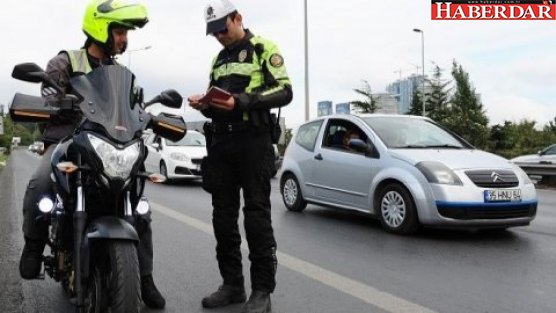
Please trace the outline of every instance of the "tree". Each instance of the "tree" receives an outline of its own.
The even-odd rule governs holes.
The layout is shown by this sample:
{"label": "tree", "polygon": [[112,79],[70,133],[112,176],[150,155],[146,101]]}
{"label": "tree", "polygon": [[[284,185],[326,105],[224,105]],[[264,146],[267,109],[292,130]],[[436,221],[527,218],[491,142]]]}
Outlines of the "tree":
{"label": "tree", "polygon": [[416,115],[421,116],[422,114],[422,99],[420,91],[416,88],[413,91],[411,104],[410,105],[410,109],[407,114],[412,115]]}
{"label": "tree", "polygon": [[28,129],[35,126],[30,123],[14,123],[9,116],[4,116],[4,135],[0,135],[0,146],[6,147],[9,151],[11,148],[12,137],[21,137],[21,145],[28,145],[32,143],[35,139],[32,130]]}
{"label": "tree", "polygon": [[449,116],[441,123],[461,136],[474,145],[480,148],[486,148],[488,145],[489,134],[488,123],[488,119],[481,103],[474,88],[470,82],[468,73],[454,59],[452,69],[452,73],[455,83],[455,91],[450,100],[450,109]]}
{"label": "tree", "polygon": [[278,149],[280,154],[283,155],[284,155],[286,147],[287,147],[293,136],[293,130],[290,128],[286,128],[284,135],[284,144],[278,144]]}
{"label": "tree", "polygon": [[381,109],[377,105],[377,99],[373,96],[371,88],[369,82],[363,79],[363,87],[359,89],[359,88],[354,89],[355,92],[365,97],[365,100],[362,101],[360,100],[351,101],[350,104],[354,105],[357,113],[374,113],[377,109]]}
{"label": "tree", "polygon": [[549,121],[549,124],[544,127],[545,131],[552,132],[556,133],[556,117],[554,117],[553,121]]}
{"label": "tree", "polygon": [[451,82],[442,78],[442,73],[443,71],[438,65],[434,64],[434,70],[431,79],[427,79],[429,87],[429,93],[425,93],[426,99],[426,110],[427,116],[436,121],[443,124],[450,114],[449,101],[449,91],[448,86]]}

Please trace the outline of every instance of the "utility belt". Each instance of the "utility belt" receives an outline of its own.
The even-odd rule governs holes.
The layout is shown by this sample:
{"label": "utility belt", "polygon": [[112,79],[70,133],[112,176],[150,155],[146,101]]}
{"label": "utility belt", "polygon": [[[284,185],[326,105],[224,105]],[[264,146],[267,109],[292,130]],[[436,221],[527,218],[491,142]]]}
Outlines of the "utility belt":
{"label": "utility belt", "polygon": [[248,122],[238,121],[240,122],[214,122],[206,123],[205,128],[206,126],[205,133],[207,130],[213,134],[229,134],[234,133],[252,131],[256,129]]}

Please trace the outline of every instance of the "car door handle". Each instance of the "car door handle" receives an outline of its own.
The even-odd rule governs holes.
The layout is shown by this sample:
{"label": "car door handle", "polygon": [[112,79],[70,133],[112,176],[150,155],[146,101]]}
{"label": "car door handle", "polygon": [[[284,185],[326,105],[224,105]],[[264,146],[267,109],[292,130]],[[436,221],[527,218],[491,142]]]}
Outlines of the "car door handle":
{"label": "car door handle", "polygon": [[314,159],[319,160],[323,160],[323,158],[321,154],[320,153],[316,155],[315,154]]}

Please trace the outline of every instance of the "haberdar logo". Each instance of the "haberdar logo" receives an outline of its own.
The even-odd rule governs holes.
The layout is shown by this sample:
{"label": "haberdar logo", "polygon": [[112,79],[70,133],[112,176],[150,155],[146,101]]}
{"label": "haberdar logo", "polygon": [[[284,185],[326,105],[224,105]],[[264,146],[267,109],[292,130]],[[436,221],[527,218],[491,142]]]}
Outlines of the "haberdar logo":
{"label": "haberdar logo", "polygon": [[458,0],[446,1],[432,0],[431,14],[432,20],[556,20],[556,0]]}

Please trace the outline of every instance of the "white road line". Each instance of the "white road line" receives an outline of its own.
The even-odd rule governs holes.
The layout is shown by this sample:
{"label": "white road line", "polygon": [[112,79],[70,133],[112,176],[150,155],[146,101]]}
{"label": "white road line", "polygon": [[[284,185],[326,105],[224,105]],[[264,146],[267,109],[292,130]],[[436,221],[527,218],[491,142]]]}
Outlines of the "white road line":
{"label": "white road line", "polygon": [[[358,299],[388,312],[397,313],[436,313],[434,311],[415,303],[406,300],[389,293],[381,291],[375,288],[323,268],[309,262],[304,261],[288,254],[277,251],[278,264],[289,269]],[[156,203],[151,203],[153,210],[158,212],[190,226],[210,235],[213,235],[213,227],[209,224],[176,211]],[[247,246],[244,241],[241,248],[247,250]]]}

